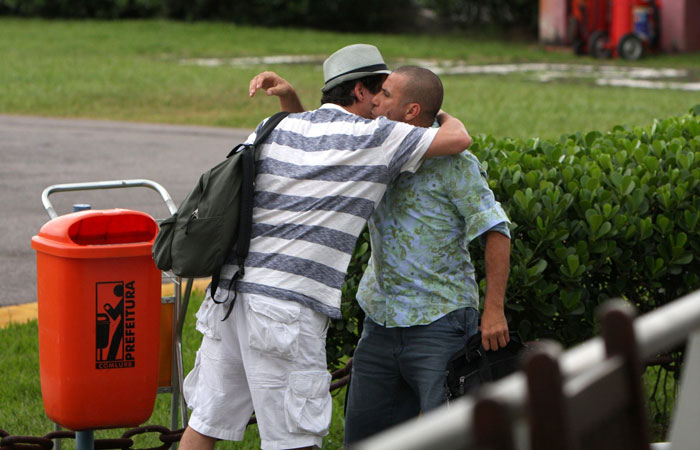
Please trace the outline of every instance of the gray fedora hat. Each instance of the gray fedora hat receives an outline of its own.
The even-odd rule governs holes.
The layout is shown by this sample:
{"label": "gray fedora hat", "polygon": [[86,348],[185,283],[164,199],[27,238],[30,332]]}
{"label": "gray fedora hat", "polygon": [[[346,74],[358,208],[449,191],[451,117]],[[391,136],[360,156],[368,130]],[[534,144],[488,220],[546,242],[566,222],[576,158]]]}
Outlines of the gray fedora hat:
{"label": "gray fedora hat", "polygon": [[341,83],[371,75],[388,74],[392,72],[388,69],[379,51],[375,46],[366,44],[354,44],[342,48],[334,53],[325,60],[323,66],[325,84],[321,91],[326,92]]}

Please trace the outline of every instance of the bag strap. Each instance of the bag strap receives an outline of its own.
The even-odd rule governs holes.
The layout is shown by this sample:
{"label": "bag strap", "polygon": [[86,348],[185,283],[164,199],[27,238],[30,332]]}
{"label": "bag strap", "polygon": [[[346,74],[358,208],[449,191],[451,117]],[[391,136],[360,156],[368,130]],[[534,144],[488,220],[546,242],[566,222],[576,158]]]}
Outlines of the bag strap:
{"label": "bag strap", "polygon": [[252,220],[254,189],[254,183],[256,172],[255,161],[257,146],[266,139],[272,131],[289,113],[284,111],[277,113],[269,118],[260,130],[253,144],[253,151],[244,151],[242,157],[243,167],[241,191],[241,201],[239,217],[239,222],[237,242],[235,247],[236,257],[242,271],[243,263],[248,253],[252,230]]}
{"label": "bag strap", "polygon": [[489,365],[487,356],[483,354],[478,359],[478,365],[479,377],[482,383],[490,382],[493,381],[493,377],[490,365]]}
{"label": "bag strap", "polygon": [[263,125],[260,130],[257,134],[253,144],[255,147],[265,140],[266,140],[269,135],[277,126],[283,119],[287,117],[290,113],[286,111],[281,111],[269,117],[267,121]]}
{"label": "bag strap", "polygon": [[[271,116],[263,125],[257,134],[253,144],[243,149],[241,157],[242,167],[242,174],[239,219],[237,240],[233,250],[238,269],[232,278],[229,287],[234,286],[234,297],[223,320],[226,320],[229,316],[237,296],[236,283],[245,274],[244,263],[248,254],[252,231],[252,221],[254,190],[254,184],[256,173],[255,163],[257,150],[257,146],[267,139],[271,133],[284,118],[288,116],[289,112],[282,111]],[[221,276],[217,273],[212,278],[211,292],[215,293]]]}
{"label": "bag strap", "polygon": [[[483,353],[479,359],[478,366],[479,375],[482,382],[488,382],[493,381],[493,375],[491,367],[488,361],[487,353],[481,346],[479,351]],[[509,331],[509,341],[506,347],[502,347],[497,351],[502,352],[507,351],[516,356],[524,347],[517,333],[513,331]]]}
{"label": "bag strap", "polygon": [[481,332],[479,331],[474,335],[470,336],[465,347],[465,358],[467,362],[475,361],[476,363],[480,381],[483,383],[492,381],[493,377],[486,353],[481,343],[482,339]]}

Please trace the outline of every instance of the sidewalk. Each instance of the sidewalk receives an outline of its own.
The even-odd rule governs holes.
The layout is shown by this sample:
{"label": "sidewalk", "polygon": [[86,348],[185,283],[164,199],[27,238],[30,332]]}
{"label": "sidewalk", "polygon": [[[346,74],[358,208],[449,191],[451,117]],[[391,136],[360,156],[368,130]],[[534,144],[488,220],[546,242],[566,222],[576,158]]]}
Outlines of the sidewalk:
{"label": "sidewalk", "polygon": [[[27,303],[19,305],[0,307],[0,329],[4,328],[12,323],[24,323],[37,319],[38,311],[38,305],[35,301],[34,303]],[[196,279],[193,284],[193,291],[198,290],[203,292],[209,284],[210,279]],[[163,297],[172,296],[174,291],[172,283],[162,284],[162,289],[161,294]]]}

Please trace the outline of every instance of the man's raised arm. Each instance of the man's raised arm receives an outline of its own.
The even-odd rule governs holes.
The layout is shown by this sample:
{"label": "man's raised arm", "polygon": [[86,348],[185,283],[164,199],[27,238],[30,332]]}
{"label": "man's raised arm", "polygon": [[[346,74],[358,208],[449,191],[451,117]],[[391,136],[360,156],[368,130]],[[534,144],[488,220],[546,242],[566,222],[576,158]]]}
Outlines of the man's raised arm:
{"label": "man's raised arm", "polygon": [[280,106],[280,110],[293,113],[305,111],[296,92],[289,82],[274,72],[266,71],[257,75],[250,81],[249,88],[249,96],[253,97],[258,90],[264,90],[266,95],[270,96],[274,95],[279,97]]}
{"label": "man's raised arm", "polygon": [[460,153],[466,149],[471,145],[471,138],[464,125],[461,121],[441,110],[436,117],[440,127],[430,146],[427,150],[425,155],[427,158],[454,154]]}

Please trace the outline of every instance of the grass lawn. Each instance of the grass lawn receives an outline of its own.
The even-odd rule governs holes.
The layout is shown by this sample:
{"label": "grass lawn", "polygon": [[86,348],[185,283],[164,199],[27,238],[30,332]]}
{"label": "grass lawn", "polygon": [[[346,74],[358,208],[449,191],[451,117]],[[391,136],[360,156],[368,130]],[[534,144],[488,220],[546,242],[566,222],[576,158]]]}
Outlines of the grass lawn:
{"label": "grass lawn", "polygon": [[[392,68],[402,64],[409,58],[478,64],[532,62],[601,64],[589,57],[574,57],[571,52],[548,51],[535,43],[508,42],[460,36],[439,37],[371,34],[343,34],[305,30],[285,30],[244,27],[220,23],[185,23],[161,21],[126,21],[122,22],[25,20],[2,18],[0,22],[0,113],[105,119],[252,128],[263,118],[277,110],[277,101],[259,94],[253,101],[247,95],[248,80],[264,69],[276,70],[293,83],[307,108],[318,106],[322,76],[320,63],[205,67],[182,62],[196,58],[231,58],[278,55],[316,55],[321,59],[342,46],[358,42],[372,43],[380,48]],[[444,109],[463,119],[472,134],[492,134],[497,137],[558,138],[561,134],[579,131],[606,130],[617,124],[648,125],[655,119],[684,113],[700,100],[700,93],[675,90],[655,90],[597,86],[590,80],[562,80],[542,83],[523,75],[443,75],[446,92]],[[619,66],[668,67],[690,69],[692,79],[700,78],[700,58],[696,55],[667,55],[651,57],[634,63],[612,60],[604,63]]]}
{"label": "grass lawn", "polygon": [[[53,424],[45,415],[42,404],[39,371],[38,328],[36,320],[25,324],[13,324],[0,331],[0,376],[6,382],[0,383],[0,428],[12,435],[42,436],[53,430]],[[194,329],[195,321],[194,315],[202,301],[203,296],[201,292],[195,292],[189,307],[183,334],[183,356],[186,374],[194,366],[195,354],[201,340],[201,334]],[[343,388],[334,396],[333,415],[330,433],[324,440],[324,449],[341,449],[344,429],[343,410],[345,389]],[[158,394],[153,414],[147,424],[163,425],[170,428],[170,394]],[[250,425],[247,430],[245,440],[241,442],[219,442],[216,449],[260,449],[260,442],[256,425]],[[135,448],[155,447],[161,445],[156,433],[134,436]],[[95,439],[120,437],[124,429],[96,430]],[[75,448],[75,440],[64,440],[64,450]]]}

